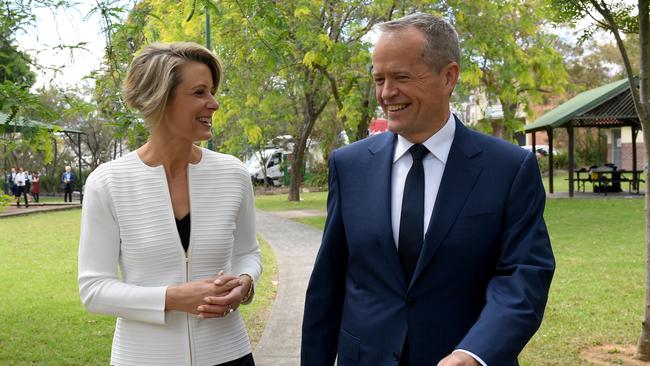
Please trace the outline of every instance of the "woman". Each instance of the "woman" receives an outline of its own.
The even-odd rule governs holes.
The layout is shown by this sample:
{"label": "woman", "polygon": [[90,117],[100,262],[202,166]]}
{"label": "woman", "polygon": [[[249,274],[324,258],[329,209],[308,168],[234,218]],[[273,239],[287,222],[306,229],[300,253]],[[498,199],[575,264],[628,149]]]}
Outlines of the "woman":
{"label": "woman", "polygon": [[40,194],[40,173],[36,170],[33,174],[32,178],[31,193],[34,200],[34,202],[38,203],[39,202]]}
{"label": "woman", "polygon": [[211,116],[220,107],[214,98],[221,76],[220,63],[210,51],[194,43],[152,44],[134,58],[129,69],[124,89],[126,102],[141,113],[151,133],[149,141],[138,149],[117,160],[99,166],[87,179],[83,206],[79,254],[79,286],[82,300],[88,311],[118,316],[110,361],[112,365],[254,365],[250,344],[237,306],[251,300],[254,280],[261,274],[261,260],[255,236],[254,205],[250,178],[242,163],[236,158],[197,147],[193,142],[212,138]]}

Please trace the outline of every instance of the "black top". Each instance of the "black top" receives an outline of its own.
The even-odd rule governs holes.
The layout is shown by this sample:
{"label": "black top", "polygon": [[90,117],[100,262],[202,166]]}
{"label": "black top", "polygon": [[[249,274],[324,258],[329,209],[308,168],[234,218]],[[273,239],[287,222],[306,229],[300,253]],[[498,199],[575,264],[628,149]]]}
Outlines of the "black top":
{"label": "black top", "polygon": [[191,226],[190,214],[188,213],[184,218],[180,219],[175,219],[177,228],[181,241],[183,248],[187,252],[189,245]]}

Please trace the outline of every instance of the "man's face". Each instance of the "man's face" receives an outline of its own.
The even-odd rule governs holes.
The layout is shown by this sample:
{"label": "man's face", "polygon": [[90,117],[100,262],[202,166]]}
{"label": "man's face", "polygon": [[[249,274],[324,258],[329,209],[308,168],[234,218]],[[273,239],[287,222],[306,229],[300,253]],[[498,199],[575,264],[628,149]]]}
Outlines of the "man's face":
{"label": "man's face", "polygon": [[449,117],[449,98],[458,77],[458,64],[451,62],[437,71],[423,61],[422,54],[425,36],[421,31],[415,28],[406,29],[382,34],[376,44],[372,55],[373,71],[376,87],[376,98],[387,117],[389,130],[401,135],[413,143],[420,143],[426,140],[441,128]]}

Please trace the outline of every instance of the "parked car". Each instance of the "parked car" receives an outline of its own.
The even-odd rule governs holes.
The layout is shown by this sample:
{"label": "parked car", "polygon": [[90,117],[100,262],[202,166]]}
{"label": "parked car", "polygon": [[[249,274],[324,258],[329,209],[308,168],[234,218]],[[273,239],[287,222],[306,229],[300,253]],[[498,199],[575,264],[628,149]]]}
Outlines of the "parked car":
{"label": "parked car", "polygon": [[284,173],[281,168],[281,164],[286,158],[287,154],[284,150],[275,148],[264,149],[262,153],[262,159],[266,161],[266,177],[265,175],[260,161],[260,157],[258,153],[253,154],[245,163],[254,184],[264,184],[265,178],[269,185],[276,186],[281,186]]}
{"label": "parked car", "polygon": [[[548,156],[549,154],[549,146],[547,145],[535,145],[536,152],[538,156]],[[522,146],[520,147],[529,151],[532,151],[532,145],[524,145],[526,146]],[[553,156],[557,155],[557,151],[555,148],[553,151]]]}

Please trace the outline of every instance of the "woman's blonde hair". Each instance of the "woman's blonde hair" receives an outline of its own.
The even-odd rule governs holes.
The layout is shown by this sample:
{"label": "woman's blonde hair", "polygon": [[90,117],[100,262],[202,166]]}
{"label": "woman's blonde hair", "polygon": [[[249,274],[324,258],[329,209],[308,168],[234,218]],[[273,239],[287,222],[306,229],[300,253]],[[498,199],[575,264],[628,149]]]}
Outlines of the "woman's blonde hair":
{"label": "woman's blonde hair", "polygon": [[222,69],[219,61],[215,55],[203,46],[190,42],[178,42],[169,44],[155,43],[147,46],[133,59],[130,65],[124,85],[124,94],[127,105],[137,110],[142,116],[150,129],[155,128],[161,120],[166,106],[169,100],[174,94],[176,88],[181,82],[181,75],[179,66],[188,61],[200,62],[208,66],[211,72],[213,84],[212,95],[216,93],[221,79]]}

